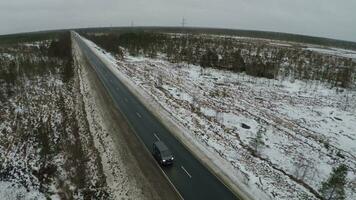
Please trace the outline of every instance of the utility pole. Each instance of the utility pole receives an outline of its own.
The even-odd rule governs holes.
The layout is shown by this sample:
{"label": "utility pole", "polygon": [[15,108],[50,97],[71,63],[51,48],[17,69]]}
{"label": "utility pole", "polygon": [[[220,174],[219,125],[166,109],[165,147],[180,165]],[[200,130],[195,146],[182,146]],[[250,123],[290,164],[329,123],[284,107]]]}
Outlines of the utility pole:
{"label": "utility pole", "polygon": [[131,20],[131,28],[134,27],[134,21]]}
{"label": "utility pole", "polygon": [[186,24],[186,20],[183,16],[182,20],[182,24],[181,22],[182,28],[184,28]]}
{"label": "utility pole", "polygon": [[187,21],[183,16],[181,24],[182,25],[182,29],[181,33],[185,34],[185,26],[187,25]]}

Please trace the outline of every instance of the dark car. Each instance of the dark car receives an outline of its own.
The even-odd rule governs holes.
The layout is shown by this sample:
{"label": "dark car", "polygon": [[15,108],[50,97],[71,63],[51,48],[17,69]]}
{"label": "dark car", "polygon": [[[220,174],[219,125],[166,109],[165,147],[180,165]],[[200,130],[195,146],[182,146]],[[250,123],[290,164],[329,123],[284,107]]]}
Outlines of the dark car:
{"label": "dark car", "polygon": [[153,148],[153,154],[156,160],[162,165],[169,165],[173,164],[174,157],[171,152],[168,148],[163,142],[159,141],[155,142],[154,141]]}

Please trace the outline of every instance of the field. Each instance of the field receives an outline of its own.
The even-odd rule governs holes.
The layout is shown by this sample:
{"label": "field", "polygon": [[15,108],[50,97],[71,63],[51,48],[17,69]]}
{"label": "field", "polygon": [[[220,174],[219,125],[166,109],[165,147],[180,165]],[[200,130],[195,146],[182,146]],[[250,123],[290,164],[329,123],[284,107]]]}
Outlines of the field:
{"label": "field", "polygon": [[[321,199],[319,191],[322,182],[326,181],[334,167],[344,164],[348,166],[347,180],[345,185],[346,199],[355,199],[356,165],[355,161],[356,151],[355,145],[356,135],[354,131],[356,118],[356,95],[353,78],[349,88],[336,87],[333,83],[323,82],[319,80],[297,79],[291,75],[277,76],[273,79],[248,75],[244,73],[237,73],[227,69],[208,68],[182,62],[170,63],[165,53],[159,53],[154,59],[140,56],[130,56],[124,49],[124,56],[115,57],[96,46],[99,53],[108,59],[129,79],[143,92],[149,95],[151,100],[156,101],[162,108],[171,113],[170,117],[182,126],[187,128],[197,143],[204,146],[206,152],[222,158],[229,163],[228,167],[221,164],[222,170],[227,170],[232,166],[234,170],[228,172],[236,180],[243,181],[251,190],[269,195],[271,199]],[[297,49],[303,54],[312,51],[320,57],[330,56],[337,60],[355,58],[356,52],[303,45]],[[295,44],[272,41],[263,41],[276,48],[289,48]],[[257,42],[250,38],[235,38],[240,42],[261,44],[259,40]],[[291,62],[286,62],[281,66],[292,68]],[[318,71],[317,67],[324,67],[325,63],[314,66],[313,71]],[[323,59],[326,63],[331,60]]]}
{"label": "field", "polygon": [[0,46],[0,172],[0,195],[2,199],[77,199],[100,198],[105,199],[110,197],[101,164],[101,159],[91,137],[82,98],[80,94],[79,79],[72,63],[71,46],[69,33],[52,38],[48,36],[40,40],[31,37],[23,41],[7,41],[5,45]]}

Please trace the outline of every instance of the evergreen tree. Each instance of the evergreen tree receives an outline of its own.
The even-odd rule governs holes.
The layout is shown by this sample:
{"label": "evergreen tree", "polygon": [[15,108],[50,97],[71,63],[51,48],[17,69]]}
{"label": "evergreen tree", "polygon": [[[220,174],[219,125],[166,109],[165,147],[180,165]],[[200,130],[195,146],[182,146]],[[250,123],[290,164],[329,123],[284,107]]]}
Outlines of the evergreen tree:
{"label": "evergreen tree", "polygon": [[231,53],[232,69],[238,72],[246,71],[245,70],[245,64],[244,60],[241,55],[241,50],[237,50],[239,51],[235,51]]}
{"label": "evergreen tree", "polygon": [[210,49],[208,49],[204,55],[202,57],[200,61],[200,65],[203,67],[217,67],[219,58],[218,57],[217,53]]}
{"label": "evergreen tree", "polygon": [[258,154],[260,149],[262,145],[264,145],[263,139],[263,135],[262,134],[267,131],[266,130],[265,128],[260,128],[257,133],[256,136],[257,137],[252,138],[251,142],[250,140],[250,145],[252,146],[253,152],[254,154]]}
{"label": "evergreen tree", "polygon": [[347,166],[343,164],[342,164],[336,168],[333,168],[332,172],[330,176],[327,181],[323,182],[320,191],[322,197],[326,200],[341,200],[345,199],[345,192],[344,188],[346,183],[347,170]]}

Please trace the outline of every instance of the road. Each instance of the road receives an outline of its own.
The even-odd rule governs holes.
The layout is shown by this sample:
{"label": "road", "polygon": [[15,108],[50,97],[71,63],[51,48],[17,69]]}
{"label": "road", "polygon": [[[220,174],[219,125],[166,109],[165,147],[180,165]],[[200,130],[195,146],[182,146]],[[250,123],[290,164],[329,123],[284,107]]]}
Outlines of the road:
{"label": "road", "polygon": [[93,67],[104,86],[112,98],[116,108],[124,115],[134,131],[139,137],[147,148],[152,152],[152,145],[155,141],[160,140],[164,142],[172,152],[175,157],[174,164],[169,167],[161,167],[166,176],[179,192],[184,199],[192,199],[196,200],[201,199],[207,200],[212,199],[237,199],[237,197],[217,178],[201,163],[182,145],[152,113],[148,111],[145,107],[130,91],[95,54],[80,37],[74,37],[91,66]]}

